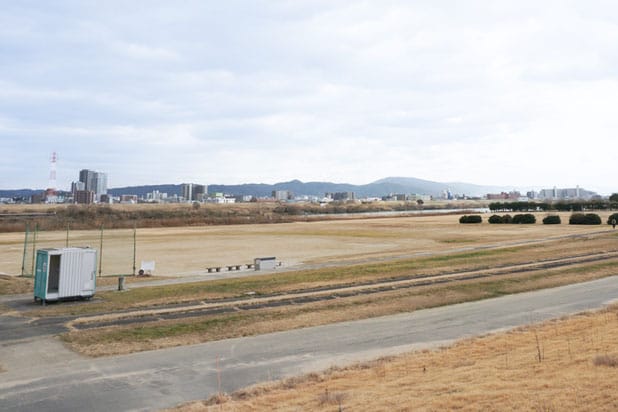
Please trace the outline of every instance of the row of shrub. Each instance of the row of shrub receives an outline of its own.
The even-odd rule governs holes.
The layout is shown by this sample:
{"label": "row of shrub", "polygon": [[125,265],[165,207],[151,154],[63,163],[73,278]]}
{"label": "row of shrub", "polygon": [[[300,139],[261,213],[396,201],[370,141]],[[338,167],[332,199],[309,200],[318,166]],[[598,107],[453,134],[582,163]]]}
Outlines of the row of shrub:
{"label": "row of shrub", "polygon": [[601,225],[602,221],[599,215],[591,213],[584,214],[582,213],[576,213],[571,215],[569,220],[569,224],[576,225]]}
{"label": "row of shrub", "polygon": [[536,219],[534,215],[530,214],[519,214],[512,216],[508,214],[503,216],[497,215],[493,215],[487,220],[491,224],[532,224],[536,223]]}
{"label": "row of shrub", "polygon": [[474,223],[481,223],[483,218],[479,215],[464,215],[460,217],[459,222],[463,224]]}
{"label": "row of shrub", "polygon": [[[536,223],[536,219],[534,215],[530,214],[519,214],[512,216],[508,214],[501,216],[495,214],[489,217],[488,222],[491,224],[532,224]],[[569,224],[574,225],[600,225],[602,221],[599,215],[592,213],[582,214],[584,213],[573,213],[569,219]],[[479,215],[464,215],[460,217],[459,223],[481,223],[483,218]],[[542,221],[543,224],[561,224],[561,218],[557,215],[550,215],[545,217]],[[608,217],[607,224],[613,224],[618,222],[618,213],[614,213]]]}

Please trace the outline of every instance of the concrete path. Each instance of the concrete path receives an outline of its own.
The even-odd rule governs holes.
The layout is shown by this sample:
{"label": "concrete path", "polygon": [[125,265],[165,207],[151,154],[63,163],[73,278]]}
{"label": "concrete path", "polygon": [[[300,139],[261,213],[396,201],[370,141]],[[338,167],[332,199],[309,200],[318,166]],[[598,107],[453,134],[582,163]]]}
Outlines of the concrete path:
{"label": "concrete path", "polygon": [[1,342],[0,363],[7,371],[0,374],[0,411],[58,410],[69,411],[154,410],[175,405],[184,401],[207,398],[218,391],[218,374],[221,379],[221,390],[228,392],[259,382],[320,370],[336,364],[340,365],[415,349],[434,347],[464,337],[473,336],[601,307],[618,298],[618,276],[590,282],[487,300],[420,311],[412,313],[264,335],[100,359],[87,359],[69,352],[56,341],[50,338]]}

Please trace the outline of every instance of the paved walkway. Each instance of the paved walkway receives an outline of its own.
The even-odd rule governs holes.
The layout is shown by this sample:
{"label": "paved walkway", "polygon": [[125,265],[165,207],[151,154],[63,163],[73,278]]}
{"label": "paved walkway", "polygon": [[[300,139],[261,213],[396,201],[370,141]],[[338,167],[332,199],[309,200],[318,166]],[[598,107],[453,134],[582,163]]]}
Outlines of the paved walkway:
{"label": "paved walkway", "polygon": [[218,374],[221,378],[222,390],[229,392],[256,383],[323,369],[334,364],[341,365],[414,349],[435,347],[460,338],[479,335],[601,307],[618,299],[618,276],[584,283],[398,315],[289,331],[107,358],[87,359],[71,353],[51,338],[4,342],[1,347],[0,362],[7,371],[0,374],[0,409],[4,411],[58,410],[69,411],[154,410],[175,405],[184,401],[207,398],[218,392]]}

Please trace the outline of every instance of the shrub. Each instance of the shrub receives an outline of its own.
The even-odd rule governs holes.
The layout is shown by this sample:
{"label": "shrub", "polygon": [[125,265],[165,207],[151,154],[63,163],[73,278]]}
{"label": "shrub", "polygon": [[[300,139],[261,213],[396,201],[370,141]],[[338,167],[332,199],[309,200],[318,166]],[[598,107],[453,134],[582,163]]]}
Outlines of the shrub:
{"label": "shrub", "polygon": [[459,222],[464,224],[471,223],[481,223],[483,218],[479,215],[464,215],[460,217]]}
{"label": "shrub", "polygon": [[534,215],[530,214],[518,214],[513,216],[512,223],[517,224],[534,224],[536,223],[536,219]]}
{"label": "shrub", "polygon": [[508,224],[512,223],[512,219],[511,215],[507,214],[502,216],[493,214],[488,220],[489,223],[494,224]]}
{"label": "shrub", "polygon": [[492,224],[502,224],[503,222],[502,217],[494,214],[495,215],[490,216],[488,220],[489,223]]}
{"label": "shrub", "polygon": [[542,221],[543,224],[561,224],[561,220],[560,216],[556,215],[548,215],[550,216],[546,216]]}
{"label": "shrub", "polygon": [[569,224],[578,225],[598,225],[602,223],[600,216],[596,214],[591,213],[587,214],[575,213],[571,215],[569,220]]}
{"label": "shrub", "polygon": [[607,224],[609,225],[613,224],[612,223],[613,218],[617,223],[618,221],[618,213],[614,213],[608,217]]}

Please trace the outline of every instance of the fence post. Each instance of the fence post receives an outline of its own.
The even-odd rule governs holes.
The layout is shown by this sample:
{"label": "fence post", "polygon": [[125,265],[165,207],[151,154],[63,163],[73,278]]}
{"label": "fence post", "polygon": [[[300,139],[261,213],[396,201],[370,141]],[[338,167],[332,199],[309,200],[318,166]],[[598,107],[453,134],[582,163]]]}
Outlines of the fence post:
{"label": "fence post", "polygon": [[66,243],[65,247],[69,248],[69,237],[70,225],[71,224],[67,223],[66,236]]}
{"label": "fence post", "polygon": [[36,223],[35,226],[33,238],[32,254],[31,265],[31,270],[30,274],[32,275],[35,273],[34,270],[35,265],[36,249],[37,236],[39,227],[39,223]]}
{"label": "fence post", "polygon": [[24,245],[22,261],[21,274],[22,277],[25,276],[25,268],[27,252],[27,247],[30,227],[29,222],[26,222],[25,227],[25,234]]}
{"label": "fence post", "polygon": [[136,224],[134,224],[133,239],[133,276],[135,276],[136,272]]}
{"label": "fence post", "polygon": [[102,275],[102,269],[103,249],[103,239],[104,225],[101,225],[100,232],[100,241],[99,260],[99,277],[103,276]]}

